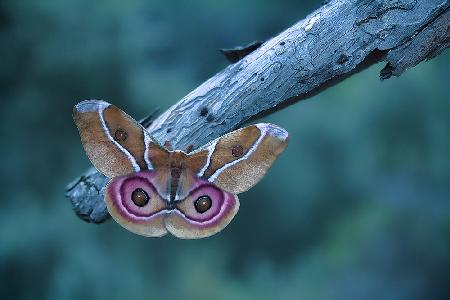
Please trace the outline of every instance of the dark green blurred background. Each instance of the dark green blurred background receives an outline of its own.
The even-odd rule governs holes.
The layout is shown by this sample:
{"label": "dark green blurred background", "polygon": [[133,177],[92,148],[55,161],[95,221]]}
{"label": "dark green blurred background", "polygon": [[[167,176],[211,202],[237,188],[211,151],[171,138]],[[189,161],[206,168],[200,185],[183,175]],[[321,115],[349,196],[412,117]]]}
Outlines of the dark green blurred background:
{"label": "dark green blurred background", "polygon": [[450,51],[411,70],[401,77],[382,82],[377,79],[381,64],[367,70],[309,100],[291,106],[265,119],[288,129],[291,136],[290,145],[261,183],[241,197],[241,209],[231,224],[220,234],[201,240],[178,240],[172,237],[144,238],[130,233],[112,221],[102,225],[87,224],[76,217],[64,195],[65,185],[90,166],[71,118],[71,108],[77,101],[88,98],[102,98],[117,105],[139,119],[159,105],[164,110],[228,64],[217,49],[269,38],[302,18],[321,5],[321,1],[270,0],[192,1],[94,1],[88,0],[54,1],[2,0],[0,6],[1,162],[0,239],[0,299],[384,299],[450,299]]}

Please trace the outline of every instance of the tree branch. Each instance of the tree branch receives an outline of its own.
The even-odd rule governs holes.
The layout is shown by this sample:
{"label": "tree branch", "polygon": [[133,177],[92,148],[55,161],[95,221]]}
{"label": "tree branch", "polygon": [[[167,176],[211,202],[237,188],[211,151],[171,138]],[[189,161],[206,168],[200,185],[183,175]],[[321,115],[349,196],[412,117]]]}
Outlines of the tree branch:
{"label": "tree branch", "polygon": [[[299,22],[265,43],[249,54],[211,78],[190,93],[151,123],[147,130],[159,141],[170,140],[175,149],[183,149],[192,144],[197,147],[252,120],[307,98],[335,84],[369,66],[383,60],[388,62],[379,75],[381,79],[398,76],[408,69],[441,53],[450,43],[450,0],[335,0],[326,4]],[[103,188],[108,180],[92,168],[68,186],[66,195],[71,201],[75,211],[82,219],[97,223],[104,221],[109,216],[103,202]]]}

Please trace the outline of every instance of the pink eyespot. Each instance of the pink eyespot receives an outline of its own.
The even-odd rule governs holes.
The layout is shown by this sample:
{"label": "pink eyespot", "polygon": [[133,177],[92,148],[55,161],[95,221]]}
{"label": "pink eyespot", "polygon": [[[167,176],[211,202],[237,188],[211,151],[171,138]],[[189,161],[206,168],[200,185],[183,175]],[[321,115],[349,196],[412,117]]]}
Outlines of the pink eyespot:
{"label": "pink eyespot", "polygon": [[[207,183],[201,185],[192,191],[190,193],[187,198],[176,204],[176,208],[184,215],[186,219],[196,222],[205,222],[213,219],[219,215],[221,211],[225,209],[227,203],[223,203],[228,193],[223,191],[211,184]],[[230,202],[231,198],[227,197]]]}
{"label": "pink eyespot", "polygon": [[212,235],[223,229],[231,220],[237,212],[239,207],[239,202],[237,196],[224,191],[207,181],[200,179],[196,179],[195,187],[185,199],[175,203],[175,209],[168,212],[165,222],[167,230],[177,237],[184,238],[200,238]]}
{"label": "pink eyespot", "polygon": [[155,188],[151,182],[144,177],[138,176],[131,176],[121,182],[121,186],[119,187],[120,203],[123,208],[131,215],[139,217],[148,217],[166,208],[166,204],[158,195]]}
{"label": "pink eyespot", "polygon": [[167,211],[167,204],[158,194],[152,182],[155,176],[155,171],[143,171],[123,176],[117,177],[111,180],[105,192],[105,199],[108,210],[112,216],[119,224],[132,232],[146,236],[159,236],[164,235],[167,231],[164,225],[164,218]]}

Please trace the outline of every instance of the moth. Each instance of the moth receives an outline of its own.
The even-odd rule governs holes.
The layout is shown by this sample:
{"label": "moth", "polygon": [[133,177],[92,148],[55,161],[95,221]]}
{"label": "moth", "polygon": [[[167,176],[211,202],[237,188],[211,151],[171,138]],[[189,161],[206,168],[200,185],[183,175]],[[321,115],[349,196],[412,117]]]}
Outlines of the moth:
{"label": "moth", "polygon": [[86,153],[93,165],[102,173],[111,179],[104,190],[104,198],[108,211],[116,222],[131,232],[148,237],[157,237],[170,233],[179,238],[201,238],[210,236],[220,231],[229,224],[239,209],[238,194],[248,190],[261,180],[276,158],[287,146],[288,132],[278,126],[266,123],[255,124],[224,135],[193,151],[172,150],[157,143],[141,125],[117,107],[100,100],[86,100],[77,104],[73,110],[73,117]]}

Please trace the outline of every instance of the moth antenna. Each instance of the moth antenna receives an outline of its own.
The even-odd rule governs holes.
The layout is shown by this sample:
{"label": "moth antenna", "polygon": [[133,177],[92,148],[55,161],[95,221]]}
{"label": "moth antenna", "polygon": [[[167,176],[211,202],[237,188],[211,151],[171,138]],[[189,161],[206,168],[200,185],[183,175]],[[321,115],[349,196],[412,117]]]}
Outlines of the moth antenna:
{"label": "moth antenna", "polygon": [[188,145],[188,147],[186,149],[186,153],[188,153],[192,152],[193,148],[194,148],[193,144],[192,144]]}
{"label": "moth antenna", "polygon": [[171,151],[172,149],[171,144],[169,140],[166,140],[164,144],[164,145],[166,149]]}

